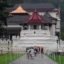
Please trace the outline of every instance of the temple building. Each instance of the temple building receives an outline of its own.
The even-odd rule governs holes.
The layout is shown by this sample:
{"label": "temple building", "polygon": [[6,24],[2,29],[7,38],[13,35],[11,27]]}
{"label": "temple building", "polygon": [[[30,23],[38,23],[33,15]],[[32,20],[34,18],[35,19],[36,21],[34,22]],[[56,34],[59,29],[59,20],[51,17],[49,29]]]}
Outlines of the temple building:
{"label": "temple building", "polygon": [[8,32],[7,32],[9,36],[10,34],[14,36],[12,37],[13,43],[13,50],[16,51],[18,50],[16,49],[21,50],[25,50],[27,46],[28,47],[36,47],[34,46],[39,47],[43,47],[44,51],[49,50],[47,49],[56,51],[57,50],[58,36],[60,32],[60,16],[59,9],[55,8],[52,4],[48,3],[39,3],[41,4],[37,3],[39,4],[24,4],[16,5],[13,7],[7,10],[9,13],[9,17],[7,19],[7,23],[8,25],[4,28],[7,29]]}

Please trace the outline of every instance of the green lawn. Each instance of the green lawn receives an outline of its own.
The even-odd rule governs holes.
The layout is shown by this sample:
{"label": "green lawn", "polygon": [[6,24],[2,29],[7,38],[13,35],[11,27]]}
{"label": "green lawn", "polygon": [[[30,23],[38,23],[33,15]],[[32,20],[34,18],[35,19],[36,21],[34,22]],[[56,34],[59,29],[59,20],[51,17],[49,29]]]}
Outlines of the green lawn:
{"label": "green lawn", "polygon": [[0,64],[8,64],[13,61],[20,57],[21,56],[23,56],[23,54],[2,54],[4,55],[0,55]]}
{"label": "green lawn", "polygon": [[50,54],[50,58],[51,58],[55,61],[59,63],[57,64],[64,64],[64,55],[53,55],[51,56]]}

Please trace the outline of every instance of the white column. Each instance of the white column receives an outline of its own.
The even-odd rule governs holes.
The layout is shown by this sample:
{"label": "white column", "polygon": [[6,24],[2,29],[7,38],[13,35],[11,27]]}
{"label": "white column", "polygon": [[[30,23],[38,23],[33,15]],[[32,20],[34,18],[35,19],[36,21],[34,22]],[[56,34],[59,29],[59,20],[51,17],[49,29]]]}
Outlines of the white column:
{"label": "white column", "polygon": [[58,20],[56,26],[56,31],[59,32],[60,32],[60,20]]}
{"label": "white column", "polygon": [[51,31],[52,29],[52,34],[54,37],[55,33],[55,24],[53,24],[52,27]]}
{"label": "white column", "polygon": [[30,24],[28,29],[30,30],[31,28]]}
{"label": "white column", "polygon": [[39,30],[41,30],[41,25],[39,25]]}

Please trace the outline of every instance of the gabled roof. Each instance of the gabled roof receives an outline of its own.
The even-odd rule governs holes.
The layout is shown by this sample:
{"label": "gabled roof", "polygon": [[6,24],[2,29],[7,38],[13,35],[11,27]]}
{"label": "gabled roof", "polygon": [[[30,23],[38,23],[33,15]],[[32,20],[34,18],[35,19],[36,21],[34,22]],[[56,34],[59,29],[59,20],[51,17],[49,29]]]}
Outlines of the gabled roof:
{"label": "gabled roof", "polygon": [[44,17],[45,21],[47,21],[47,23],[53,23],[52,20],[56,20],[56,18],[54,18],[47,12],[46,12],[43,17]]}
{"label": "gabled roof", "polygon": [[9,13],[13,13],[11,14],[16,13],[20,13],[18,14],[23,13],[27,13],[27,11],[23,9],[23,7],[22,6],[18,6],[16,9]]}

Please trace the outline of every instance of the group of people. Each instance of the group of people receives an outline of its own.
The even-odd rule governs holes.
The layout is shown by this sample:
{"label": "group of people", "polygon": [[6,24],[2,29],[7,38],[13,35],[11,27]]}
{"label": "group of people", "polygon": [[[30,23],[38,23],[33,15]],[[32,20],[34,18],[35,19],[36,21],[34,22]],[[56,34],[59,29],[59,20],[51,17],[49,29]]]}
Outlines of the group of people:
{"label": "group of people", "polygon": [[40,52],[40,49],[36,48],[26,48],[26,54],[28,59],[34,59],[35,56],[38,56],[36,55],[40,53],[43,54],[43,47]]}

